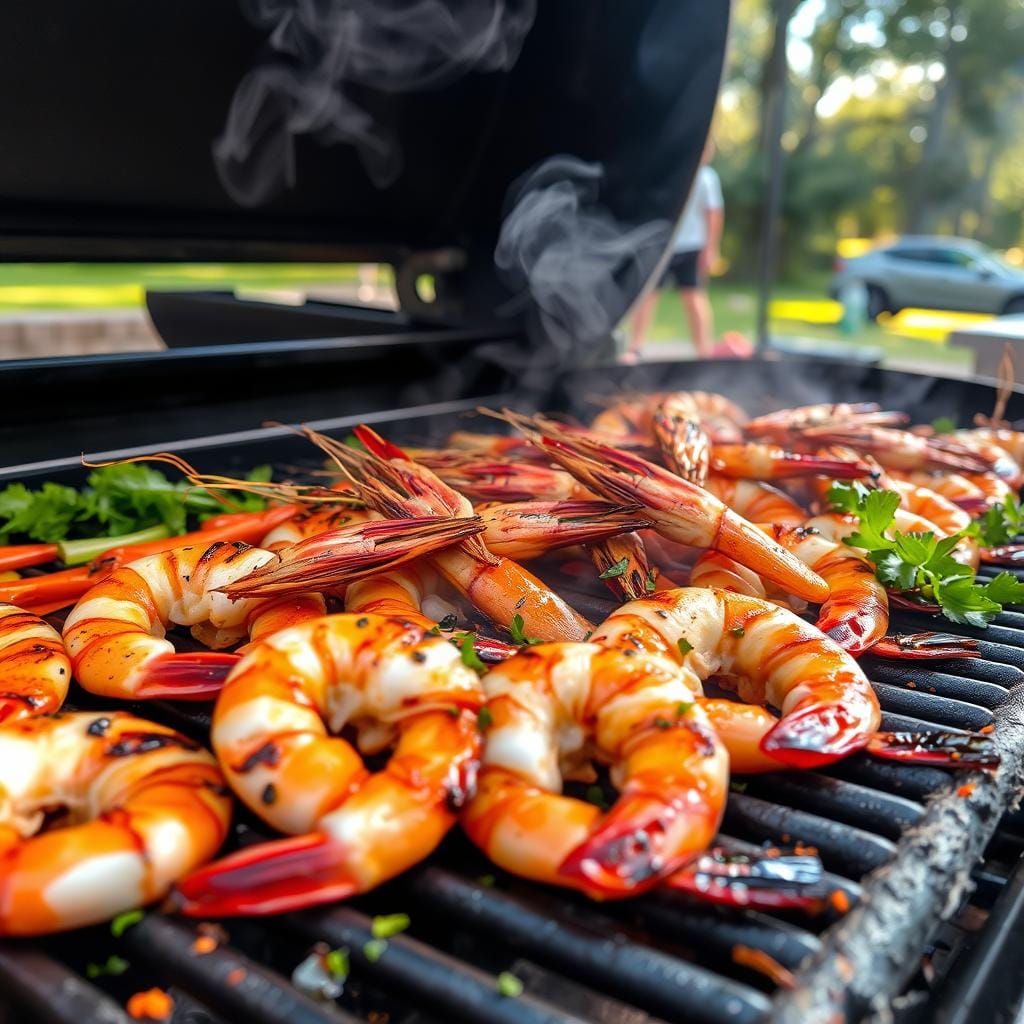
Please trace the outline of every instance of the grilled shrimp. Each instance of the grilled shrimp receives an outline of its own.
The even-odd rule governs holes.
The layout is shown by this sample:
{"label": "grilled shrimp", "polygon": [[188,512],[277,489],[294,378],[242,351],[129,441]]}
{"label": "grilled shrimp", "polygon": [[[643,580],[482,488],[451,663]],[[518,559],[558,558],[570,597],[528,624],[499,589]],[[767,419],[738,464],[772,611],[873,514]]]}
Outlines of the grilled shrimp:
{"label": "grilled shrimp", "polygon": [[[854,659],[828,636],[790,612],[762,600],[720,590],[686,588],[657,593],[625,605],[613,613],[595,631],[593,643],[639,654],[658,653],[693,671],[702,681],[714,675],[736,690],[741,699],[752,704],[769,704],[783,713],[759,743],[760,751],[794,768],[825,765],[864,747],[880,723],[880,710],[874,691]],[[729,746],[727,730],[722,730],[723,739]]]}
{"label": "grilled shrimp", "polygon": [[[660,656],[599,648],[596,644],[560,643],[529,647],[488,672],[482,681],[487,696],[488,726],[477,792],[461,815],[466,834],[496,863],[519,876],[574,888],[597,898],[625,897],[648,889],[707,847],[716,833],[728,786],[728,756],[694,701],[694,674]],[[589,778],[589,755],[611,766],[611,778],[621,794],[607,814],[592,804],[561,794],[563,777]]]}
{"label": "grilled shrimp", "polygon": [[807,512],[789,495],[767,483],[752,480],[733,478],[711,474],[704,484],[706,490],[744,519],[757,524],[767,523],[784,526],[799,526],[808,518]]}
{"label": "grilled shrimp", "polygon": [[1021,468],[1024,452],[1024,433],[1007,429],[976,428],[972,430],[958,431],[951,435],[957,442],[967,446],[988,463],[989,471],[1004,480],[1013,487],[1019,487],[1024,481]]}
{"label": "grilled shrimp", "polygon": [[803,434],[804,440],[830,444],[838,444],[873,455],[886,469],[908,470],[912,471],[924,468],[952,471],[985,473],[990,464],[965,444],[942,437],[925,437],[910,432],[882,427],[839,427],[827,426],[807,429]]}
{"label": "grilled shrimp", "polygon": [[0,603],[0,724],[31,716],[53,712],[59,709],[66,697],[71,675],[69,660],[60,636],[49,624],[36,615],[10,604]]}
{"label": "grilled shrimp", "polygon": [[[232,806],[214,757],[171,729],[119,712],[79,712],[23,721],[0,729],[0,935],[40,935],[97,923],[162,897],[174,882],[214,855],[227,834]],[[40,829],[57,807],[68,814],[68,827]]]}
{"label": "grilled shrimp", "polygon": [[886,486],[900,494],[902,508],[931,522],[946,536],[971,526],[972,516],[950,499],[928,487],[917,485],[896,479],[886,480]]}
{"label": "grilled shrimp", "polygon": [[689,407],[689,403],[679,401],[678,397],[669,396],[655,409],[652,419],[652,427],[664,460],[670,468],[683,478],[699,486],[703,486],[708,476],[711,442],[699,419]]}
{"label": "grilled shrimp", "polygon": [[660,534],[677,543],[718,550],[801,598],[818,602],[827,598],[828,588],[824,581],[746,520],[736,515],[708,492],[635,455],[611,447],[578,440],[560,431],[558,425],[540,417],[530,418],[508,413],[509,420],[592,490],[609,500],[641,503],[643,512]]}
{"label": "grilled shrimp", "polygon": [[[528,635],[542,639],[582,639],[590,630],[590,624],[537,578],[515,562],[495,555],[476,536],[430,558],[442,576],[496,623],[507,624],[518,614]],[[400,520],[425,513],[454,516],[472,516],[472,507],[465,497],[442,482],[432,471],[408,459],[403,451],[364,426],[355,429],[368,451],[360,452],[311,432],[309,436],[357,481],[362,499],[390,519]],[[635,507],[635,500],[627,500]]]}
{"label": "grilled shrimp", "polygon": [[781,410],[749,420],[744,426],[744,432],[748,438],[773,438],[781,443],[800,434],[809,428],[830,427],[898,426],[909,421],[904,413],[883,411],[877,403],[837,403],[810,405]]}
{"label": "grilled shrimp", "polygon": [[738,444],[713,444],[711,451],[710,464],[712,472],[722,476],[760,480],[774,480],[827,474],[833,478],[849,479],[867,476],[870,470],[862,461],[854,459],[839,459],[821,455],[795,453],[774,445],[755,443]]}
{"label": "grilled shrimp", "polygon": [[88,691],[106,696],[133,699],[163,697],[182,699],[208,699],[216,693],[237,656],[211,651],[177,654],[164,633],[171,624],[192,626],[193,636],[209,647],[226,647],[249,635],[254,641],[282,627],[325,613],[324,598],[317,593],[288,598],[253,598],[234,601],[218,590],[277,558],[273,553],[241,543],[216,542],[208,546],[188,545],[143,558],[121,567],[85,594],[68,616],[62,633],[77,681]]}
{"label": "grilled shrimp", "polygon": [[982,488],[963,475],[955,473],[934,473],[920,470],[911,472],[890,470],[888,477],[890,481],[894,478],[931,490],[952,501],[960,507],[971,513],[979,513],[993,503]]}
{"label": "grilled shrimp", "polygon": [[[476,720],[484,699],[479,680],[448,641],[406,621],[383,616],[342,614],[320,618],[278,633],[253,648],[229,675],[214,710],[210,739],[232,789],[259,817],[294,837],[251,846],[198,872],[180,884],[178,898],[184,912],[195,916],[274,913],[340,899],[368,890],[427,857],[450,829],[473,788],[481,742]],[[357,751],[338,734],[347,724],[356,728],[360,752],[375,753],[396,744],[386,768],[369,773]]]}

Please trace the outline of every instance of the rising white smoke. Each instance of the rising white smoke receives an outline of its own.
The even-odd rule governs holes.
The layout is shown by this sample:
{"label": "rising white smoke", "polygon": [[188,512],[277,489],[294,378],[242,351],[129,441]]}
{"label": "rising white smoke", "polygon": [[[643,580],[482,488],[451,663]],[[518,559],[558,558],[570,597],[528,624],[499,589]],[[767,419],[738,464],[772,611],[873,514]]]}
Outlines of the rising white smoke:
{"label": "rising white smoke", "polygon": [[269,31],[267,59],[244,76],[233,97],[223,133],[214,145],[215,162],[223,185],[236,202],[249,206],[260,204],[295,183],[294,138],[307,133],[326,144],[354,145],[371,180],[382,189],[393,182],[402,170],[402,153],[390,126],[371,116],[355,94],[363,87],[391,95],[439,88],[471,71],[492,72],[513,67],[534,18],[536,0],[242,0],[243,11],[251,22]]}
{"label": "rising white smoke", "polygon": [[528,293],[539,319],[536,357],[549,366],[532,367],[545,372],[551,367],[568,365],[576,353],[587,350],[608,337],[651,273],[669,240],[671,223],[660,219],[636,227],[621,223],[601,202],[603,167],[567,155],[549,158],[516,181],[508,191],[507,210],[495,252],[495,263],[505,283],[516,293]]}

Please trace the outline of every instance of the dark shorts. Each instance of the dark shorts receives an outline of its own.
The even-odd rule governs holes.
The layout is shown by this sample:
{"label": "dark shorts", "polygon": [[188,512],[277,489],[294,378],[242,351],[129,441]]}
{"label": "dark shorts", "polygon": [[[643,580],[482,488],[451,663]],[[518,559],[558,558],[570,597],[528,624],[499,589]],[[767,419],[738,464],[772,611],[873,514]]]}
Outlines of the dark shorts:
{"label": "dark shorts", "polygon": [[673,254],[657,286],[662,289],[667,287],[686,288],[691,289],[703,287],[704,282],[701,280],[698,269],[700,250],[695,250]]}

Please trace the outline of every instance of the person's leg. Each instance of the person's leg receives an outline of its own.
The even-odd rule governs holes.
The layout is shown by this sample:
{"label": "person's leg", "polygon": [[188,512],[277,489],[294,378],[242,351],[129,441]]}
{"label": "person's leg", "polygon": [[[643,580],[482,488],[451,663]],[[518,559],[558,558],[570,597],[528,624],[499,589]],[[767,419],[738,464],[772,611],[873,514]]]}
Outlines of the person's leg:
{"label": "person's leg", "polygon": [[680,288],[679,293],[683,307],[689,321],[691,337],[699,356],[704,357],[710,354],[713,343],[713,316],[707,292],[704,288]]}
{"label": "person's leg", "polygon": [[638,305],[632,319],[630,336],[625,356],[634,358],[638,357],[641,349],[648,335],[656,311],[660,293],[656,290],[651,290],[642,299]]}

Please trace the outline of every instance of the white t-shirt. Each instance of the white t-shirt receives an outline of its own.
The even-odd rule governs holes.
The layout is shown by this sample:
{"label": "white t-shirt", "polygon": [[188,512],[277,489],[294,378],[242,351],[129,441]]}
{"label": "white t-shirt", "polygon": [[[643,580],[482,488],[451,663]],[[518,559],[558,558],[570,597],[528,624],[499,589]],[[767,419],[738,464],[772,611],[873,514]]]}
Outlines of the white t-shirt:
{"label": "white t-shirt", "polygon": [[721,209],[724,205],[719,177],[713,168],[704,164],[699,170],[691,192],[686,204],[673,244],[673,253],[689,252],[702,250],[707,242],[707,211]]}

